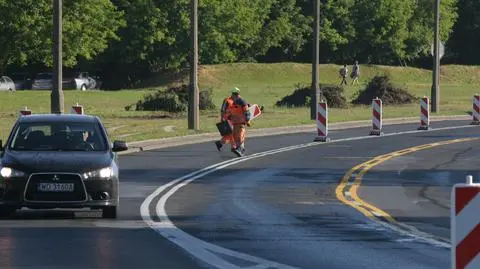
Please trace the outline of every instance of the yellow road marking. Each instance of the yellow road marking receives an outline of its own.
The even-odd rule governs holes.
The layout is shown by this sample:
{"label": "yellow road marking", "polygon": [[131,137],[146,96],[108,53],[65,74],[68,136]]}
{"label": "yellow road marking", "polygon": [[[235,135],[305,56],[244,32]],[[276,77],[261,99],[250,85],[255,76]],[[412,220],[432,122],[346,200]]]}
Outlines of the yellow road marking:
{"label": "yellow road marking", "polygon": [[[360,164],[352,168],[345,174],[335,191],[338,200],[354,208],[370,219],[375,219],[379,220],[376,216],[380,216],[386,219],[391,224],[405,228],[417,230],[415,228],[399,222],[394,219],[390,214],[377,207],[362,200],[358,195],[358,190],[365,174],[372,168],[388,160],[415,152],[440,146],[451,144],[476,140],[480,139],[480,138],[464,138],[462,139],[457,139],[427,144],[404,149],[379,156]],[[355,176],[353,183],[349,184],[353,176]],[[345,195],[348,191],[350,199]]]}

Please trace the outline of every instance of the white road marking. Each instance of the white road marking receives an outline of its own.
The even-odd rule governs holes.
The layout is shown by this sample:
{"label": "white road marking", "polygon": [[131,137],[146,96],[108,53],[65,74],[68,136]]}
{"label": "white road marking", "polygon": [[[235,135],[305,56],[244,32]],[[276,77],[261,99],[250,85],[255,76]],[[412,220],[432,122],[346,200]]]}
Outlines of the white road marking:
{"label": "white road marking", "polygon": [[430,202],[429,201],[428,199],[419,199],[417,200],[413,200],[412,202],[413,204],[417,204],[426,202]]}
{"label": "white road marking", "polygon": [[[179,189],[197,179],[220,170],[226,167],[253,159],[304,148],[320,145],[328,145],[334,143],[370,139],[380,139],[384,137],[418,133],[422,133],[469,128],[477,127],[470,125],[465,126],[447,127],[425,130],[415,130],[402,132],[388,133],[381,136],[362,136],[333,140],[321,143],[315,142],[307,143],[253,154],[215,164],[183,176],[161,186],[148,196],[141,205],[140,212],[143,219],[152,229],[188,252],[195,257],[214,267],[221,268],[241,268],[228,262],[214,254],[215,252],[256,263],[262,268],[274,267],[279,268],[294,268],[290,266],[266,260],[253,256],[231,250],[206,242],[186,233],[174,225],[168,217],[165,207],[166,201]],[[399,233],[428,241],[435,245],[443,247],[451,247],[446,243],[442,243],[432,239],[431,235],[418,231],[413,234],[389,224],[379,221],[380,225],[385,226]],[[156,206],[156,212],[161,222],[154,222],[151,217],[149,208],[152,201],[163,192],[174,185],[176,185],[160,198]],[[418,238],[423,235],[425,238]]]}
{"label": "white road marking", "polygon": [[264,269],[273,268],[269,265],[268,265],[261,264],[257,265],[249,267],[245,267],[244,269]]}
{"label": "white road marking", "polygon": [[297,203],[295,204],[311,205],[323,205],[326,203],[319,201],[298,201],[294,203]]}

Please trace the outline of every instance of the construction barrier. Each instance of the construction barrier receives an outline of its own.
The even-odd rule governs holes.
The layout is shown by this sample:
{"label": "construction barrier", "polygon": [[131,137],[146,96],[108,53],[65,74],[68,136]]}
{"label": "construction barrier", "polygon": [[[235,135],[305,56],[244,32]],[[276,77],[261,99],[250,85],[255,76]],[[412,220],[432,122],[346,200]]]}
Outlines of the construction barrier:
{"label": "construction barrier", "polygon": [[83,106],[82,106],[77,103],[75,104],[77,105],[72,106],[72,108],[71,113],[76,114],[82,114],[82,115],[84,114],[84,110]]}
{"label": "construction barrier", "polygon": [[474,183],[471,175],[468,175],[466,184],[455,184],[452,189],[451,200],[451,250],[452,260],[451,264],[453,269],[475,268],[480,268],[480,216],[479,212],[480,208],[480,184]]}
{"label": "construction barrier", "polygon": [[473,107],[472,112],[473,120],[471,124],[474,125],[480,125],[480,96],[479,94],[475,94],[473,98]]}
{"label": "construction barrier", "polygon": [[381,132],[382,128],[382,101],[377,96],[372,102],[372,110],[373,114],[372,121],[372,130],[369,135],[382,135],[383,133]]}
{"label": "construction barrier", "polygon": [[326,142],[330,140],[328,137],[328,106],[326,101],[323,100],[317,104],[317,115],[316,119],[317,127],[317,137],[313,140],[316,142]]}
{"label": "construction barrier", "polygon": [[431,127],[429,126],[430,122],[430,118],[429,103],[429,98],[425,96],[426,97],[421,98],[420,103],[420,128],[419,126],[418,130],[427,130]]}
{"label": "construction barrier", "polygon": [[24,116],[29,115],[33,114],[32,113],[30,109],[27,108],[29,107],[25,107],[21,110],[20,111],[20,115]]}

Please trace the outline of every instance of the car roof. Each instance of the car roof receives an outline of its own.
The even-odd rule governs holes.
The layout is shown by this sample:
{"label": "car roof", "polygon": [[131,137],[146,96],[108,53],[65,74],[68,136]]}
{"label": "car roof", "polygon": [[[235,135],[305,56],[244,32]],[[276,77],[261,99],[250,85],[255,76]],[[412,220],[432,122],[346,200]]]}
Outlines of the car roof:
{"label": "car roof", "polygon": [[99,123],[99,120],[97,116],[77,114],[30,114],[32,115],[20,116],[18,120],[19,123],[26,123],[47,122],[59,122],[82,123]]}

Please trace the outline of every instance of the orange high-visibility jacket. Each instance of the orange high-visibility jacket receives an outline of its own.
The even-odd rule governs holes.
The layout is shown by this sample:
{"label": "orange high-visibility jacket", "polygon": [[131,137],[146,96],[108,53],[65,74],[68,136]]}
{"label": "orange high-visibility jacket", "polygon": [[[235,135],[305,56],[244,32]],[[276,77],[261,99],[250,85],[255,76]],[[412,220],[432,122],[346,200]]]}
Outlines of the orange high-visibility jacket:
{"label": "orange high-visibility jacket", "polygon": [[234,100],[233,105],[230,106],[227,110],[225,114],[224,118],[229,119],[233,125],[245,124],[250,120],[251,116],[248,110],[249,107],[247,102],[245,102],[240,96],[238,99]]}
{"label": "orange high-visibility jacket", "polygon": [[221,118],[223,119],[229,107],[230,108],[234,103],[234,101],[232,97],[231,96],[226,98],[225,98],[221,107]]}

